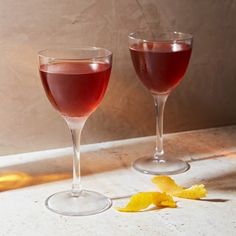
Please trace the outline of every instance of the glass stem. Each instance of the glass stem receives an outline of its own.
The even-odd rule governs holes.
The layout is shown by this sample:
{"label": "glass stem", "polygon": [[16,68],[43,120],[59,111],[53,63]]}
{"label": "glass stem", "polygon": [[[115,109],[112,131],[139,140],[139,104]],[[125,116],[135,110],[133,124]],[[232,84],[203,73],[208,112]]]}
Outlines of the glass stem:
{"label": "glass stem", "polygon": [[76,197],[80,197],[79,196],[82,190],[81,186],[81,182],[80,163],[80,145],[81,133],[84,125],[87,119],[87,117],[81,117],[77,118],[71,117],[64,117],[64,118],[66,121],[71,132],[73,144],[73,153],[74,151],[73,160],[73,174],[72,191],[71,189],[72,196]]}
{"label": "glass stem", "polygon": [[154,99],[156,114],[156,146],[154,155],[154,159],[159,160],[163,160],[164,162],[164,155],[163,157],[164,152],[163,147],[163,123],[164,109],[166,101],[168,97],[168,94],[161,94],[159,95],[153,95]]}

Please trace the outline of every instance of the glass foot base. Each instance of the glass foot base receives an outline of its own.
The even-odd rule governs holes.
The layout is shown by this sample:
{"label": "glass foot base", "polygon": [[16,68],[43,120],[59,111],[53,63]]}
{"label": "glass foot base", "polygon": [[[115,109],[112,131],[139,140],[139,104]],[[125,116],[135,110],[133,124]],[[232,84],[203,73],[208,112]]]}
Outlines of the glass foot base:
{"label": "glass foot base", "polygon": [[136,170],[146,174],[157,175],[172,175],[182,173],[186,171],[190,168],[190,166],[187,162],[179,160],[174,160],[170,159],[164,160],[159,160],[152,158],[147,157],[145,158],[141,158],[136,160],[133,164],[133,166]]}
{"label": "glass foot base", "polygon": [[56,213],[69,216],[85,216],[100,213],[110,208],[112,204],[112,202],[110,199],[103,195],[94,191],[82,190],[82,191],[78,197],[72,196],[72,195],[71,191],[67,191],[56,193],[47,198],[45,203],[47,208]]}

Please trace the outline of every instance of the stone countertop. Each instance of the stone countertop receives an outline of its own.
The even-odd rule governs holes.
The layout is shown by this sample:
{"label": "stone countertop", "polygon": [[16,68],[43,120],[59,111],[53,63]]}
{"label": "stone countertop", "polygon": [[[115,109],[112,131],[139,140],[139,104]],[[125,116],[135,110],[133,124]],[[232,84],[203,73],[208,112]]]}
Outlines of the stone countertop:
{"label": "stone countertop", "polygon": [[68,217],[59,215],[47,210],[44,204],[45,199],[53,193],[71,188],[71,148],[44,151],[0,157],[0,236],[25,236],[29,235],[40,236],[73,236],[84,235],[88,236],[121,235],[133,236],[144,235],[154,236],[161,235],[236,235],[236,126],[177,133],[165,135],[164,143],[166,155],[188,160],[191,166],[190,170],[185,173],[172,176],[178,183],[187,186],[200,183],[205,184],[209,192],[205,199],[197,201],[176,198],[178,207],[174,209],[167,208],[135,213],[120,213],[115,210],[114,206],[122,206],[128,201],[128,196],[140,191],[155,190],[155,186],[151,183],[151,176],[139,173],[130,167],[133,160],[143,156],[152,155],[155,145],[155,140],[154,136],[82,146],[82,183],[85,188],[98,191],[112,198],[113,202],[113,207],[101,214],[83,217]]}

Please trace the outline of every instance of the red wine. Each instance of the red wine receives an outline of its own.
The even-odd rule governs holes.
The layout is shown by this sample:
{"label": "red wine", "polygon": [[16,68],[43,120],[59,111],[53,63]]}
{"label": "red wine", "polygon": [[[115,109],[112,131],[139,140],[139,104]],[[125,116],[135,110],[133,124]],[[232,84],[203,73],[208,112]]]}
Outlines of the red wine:
{"label": "red wine", "polygon": [[146,87],[154,94],[168,93],[172,89],[174,88],[183,77],[187,68],[188,64],[191,54],[191,48],[188,44],[184,43],[171,43],[167,42],[159,43],[149,43],[145,43],[135,44],[130,47],[130,51],[132,60],[137,74],[139,78]]}
{"label": "red wine", "polygon": [[70,62],[66,61],[66,62],[55,63],[42,65],[39,69],[42,82],[48,98],[53,106],[63,115],[71,117],[78,117],[85,116],[94,111],[99,104],[103,97],[108,84],[110,74],[111,70],[111,66],[106,63],[94,62],[90,61],[78,62]]}

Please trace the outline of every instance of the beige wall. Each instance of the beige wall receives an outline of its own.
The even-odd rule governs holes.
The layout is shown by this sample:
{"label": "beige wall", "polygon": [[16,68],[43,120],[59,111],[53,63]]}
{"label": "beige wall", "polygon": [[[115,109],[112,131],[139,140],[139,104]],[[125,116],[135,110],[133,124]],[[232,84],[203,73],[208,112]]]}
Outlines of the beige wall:
{"label": "beige wall", "polygon": [[106,47],[112,50],[114,54],[114,64],[110,84],[105,98],[99,109],[88,120],[83,133],[83,143],[88,143],[142,136],[154,134],[155,125],[153,101],[149,94],[136,79],[127,48],[127,34],[137,28],[152,27],[157,29],[174,29],[193,33],[195,38],[192,59],[185,79],[168,100],[165,115],[165,131],[169,132],[217,126],[236,123],[236,42],[236,1],[190,0],[69,0],[26,0],[22,1],[8,0],[0,0],[0,56],[0,120],[0,155],[5,154],[70,146],[70,137],[66,125],[57,113],[52,109],[45,96],[40,83],[37,71],[37,51],[46,48],[57,45],[75,46],[86,45],[94,45]]}

